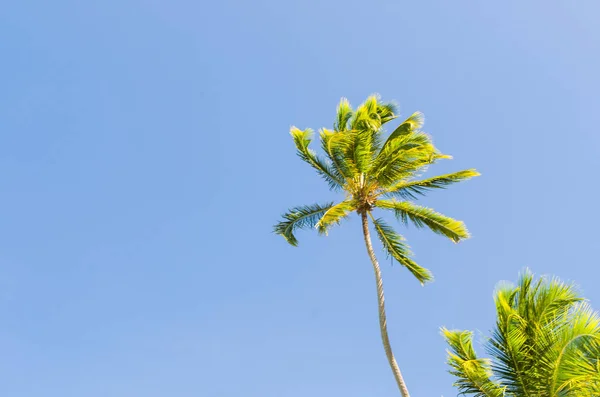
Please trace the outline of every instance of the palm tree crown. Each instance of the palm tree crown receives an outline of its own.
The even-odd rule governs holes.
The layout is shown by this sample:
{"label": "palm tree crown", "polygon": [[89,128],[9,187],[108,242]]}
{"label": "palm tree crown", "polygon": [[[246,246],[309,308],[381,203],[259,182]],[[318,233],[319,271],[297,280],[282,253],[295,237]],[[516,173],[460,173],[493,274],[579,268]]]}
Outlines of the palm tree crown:
{"label": "palm tree crown", "polygon": [[377,95],[372,95],[354,111],[346,99],[342,99],[338,107],[333,130],[322,128],[318,134],[325,159],[309,148],[313,131],[292,127],[290,132],[300,158],[314,168],[319,175],[326,181],[331,189],[344,192],[345,199],[338,203],[317,204],[292,208],[275,227],[275,232],[281,235],[294,247],[298,243],[294,233],[298,229],[316,227],[319,233],[326,234],[328,230],[353,212],[369,215],[385,250],[389,255],[405,267],[422,283],[432,280],[431,272],[415,263],[403,237],[394,231],[383,219],[374,217],[372,213],[375,208],[392,211],[398,219],[404,223],[411,222],[418,227],[425,227],[456,242],[469,237],[469,233],[463,223],[443,215],[429,208],[417,205],[410,201],[432,189],[444,188],[449,185],[479,175],[474,168],[421,180],[414,179],[431,164],[441,159],[452,158],[439,152],[428,135],[422,131],[423,116],[419,111],[404,120],[384,139],[384,126],[398,117],[395,105],[381,102]]}
{"label": "palm tree crown", "polygon": [[543,278],[535,282],[531,273],[527,271],[521,277],[517,286],[503,285],[495,293],[497,321],[491,337],[485,344],[492,359],[479,358],[472,347],[472,332],[442,329],[443,333],[450,347],[448,360],[452,374],[458,378],[455,383],[461,394],[481,397],[600,397],[600,318],[577,293],[572,285],[565,284],[556,279],[548,280]]}

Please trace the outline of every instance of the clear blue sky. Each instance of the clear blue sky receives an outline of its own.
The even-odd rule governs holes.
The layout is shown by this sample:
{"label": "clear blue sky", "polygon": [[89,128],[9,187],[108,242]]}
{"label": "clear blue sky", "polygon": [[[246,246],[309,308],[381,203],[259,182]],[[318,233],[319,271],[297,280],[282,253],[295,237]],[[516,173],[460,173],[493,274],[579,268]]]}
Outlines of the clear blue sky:
{"label": "clear blue sky", "polygon": [[595,306],[600,307],[598,258],[600,135],[600,7],[596,1],[515,1],[494,2],[398,1],[161,1],[8,1],[0,12],[0,169],[0,395],[10,397],[124,397],[201,396],[214,397],[398,396],[379,338],[374,281],[356,218],[325,237],[300,232],[300,248],[292,248],[270,230],[286,207],[333,198],[322,181],[296,157],[288,132],[290,125],[315,128],[332,125],[336,103],[345,95],[356,105],[373,91],[399,102],[404,116],[421,109],[426,115],[426,128],[441,149],[456,158],[430,170],[435,173],[476,167],[484,176],[428,197],[421,202],[466,222],[474,237],[458,246],[423,230],[405,230],[419,262],[433,270],[437,281],[423,288],[403,269],[383,261],[391,340],[413,396],[455,396],[445,364],[445,346],[438,330],[441,325],[487,331],[493,326],[492,290],[500,279],[514,280],[522,267],[576,281]]}

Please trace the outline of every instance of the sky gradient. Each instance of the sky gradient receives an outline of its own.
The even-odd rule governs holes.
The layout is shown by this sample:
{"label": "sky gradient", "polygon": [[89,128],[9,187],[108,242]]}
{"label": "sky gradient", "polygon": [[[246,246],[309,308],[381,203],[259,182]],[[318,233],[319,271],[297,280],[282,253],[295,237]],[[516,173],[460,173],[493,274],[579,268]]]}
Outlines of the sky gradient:
{"label": "sky gradient", "polygon": [[324,182],[295,155],[288,128],[331,127],[340,97],[347,97],[356,106],[374,91],[398,103],[404,117],[419,109],[439,149],[455,157],[431,168],[428,175],[475,167],[483,176],[430,195],[419,202],[466,222],[474,238],[457,245],[425,230],[403,229],[419,263],[435,272],[435,282],[422,288],[403,267],[390,265],[378,247],[386,287],[390,338],[412,396],[456,396],[445,362],[445,345],[438,327],[475,329],[485,334],[494,325],[492,291],[499,280],[515,280],[523,267],[576,282],[595,308],[600,308],[597,227],[599,223],[600,110],[600,6],[597,1],[506,1],[502,2],[388,1],[118,1],[9,1],[0,12],[0,163],[2,174],[0,204],[0,395],[10,397],[160,397],[164,396],[249,397],[398,396],[379,338],[374,279],[356,216],[324,237],[301,231],[296,249],[270,231],[287,207],[334,199]]}

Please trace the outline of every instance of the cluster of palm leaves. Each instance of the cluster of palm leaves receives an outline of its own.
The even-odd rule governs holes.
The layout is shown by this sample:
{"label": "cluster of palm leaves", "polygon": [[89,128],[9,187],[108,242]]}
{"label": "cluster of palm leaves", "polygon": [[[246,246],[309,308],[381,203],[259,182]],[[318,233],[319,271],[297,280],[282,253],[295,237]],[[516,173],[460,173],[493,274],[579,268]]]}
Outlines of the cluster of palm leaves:
{"label": "cluster of palm leaves", "polygon": [[[398,118],[396,106],[381,101],[375,94],[354,110],[344,98],[339,104],[333,130],[323,128],[318,132],[324,157],[317,155],[310,147],[313,132],[292,127],[291,132],[299,157],[313,168],[328,184],[332,190],[344,192],[344,199],[339,202],[295,207],[286,213],[274,229],[292,245],[297,246],[296,229],[315,228],[323,235],[355,211],[361,218],[366,247],[374,269],[378,296],[380,331],[386,355],[402,395],[409,397],[408,390],[392,352],[387,331],[383,286],[380,269],[371,243],[369,225],[371,221],[386,253],[406,268],[422,283],[432,280],[431,272],[415,263],[403,237],[391,228],[383,219],[374,217],[373,212],[376,208],[392,212],[402,223],[425,227],[456,242],[470,236],[463,223],[412,202],[423,194],[480,175],[472,169],[424,179],[417,179],[431,163],[451,157],[441,153],[433,144],[431,138],[422,131],[423,117],[419,112],[412,114],[387,135],[385,130],[389,122]],[[534,281],[531,273],[525,272],[517,286],[503,285],[496,293],[497,325],[486,346],[492,359],[479,358],[473,349],[472,332],[442,330],[450,348],[448,361],[457,380],[455,384],[462,394],[482,397],[600,397],[600,319],[577,294],[573,287],[555,279]]]}
{"label": "cluster of palm leaves", "polygon": [[455,384],[462,394],[483,397],[600,397],[600,318],[577,293],[573,286],[563,283],[556,279],[540,279],[535,283],[532,274],[528,271],[521,276],[517,286],[506,285],[499,287],[495,294],[497,324],[485,346],[492,359],[479,358],[475,353],[472,343],[473,332],[442,329],[450,348],[448,361],[452,369],[451,373],[458,378]]}
{"label": "cluster of palm leaves", "polygon": [[311,129],[301,130],[292,126],[290,131],[300,158],[314,168],[319,175],[324,178],[332,190],[342,191],[346,197],[338,203],[317,204],[292,208],[275,227],[275,232],[282,235],[291,245],[298,245],[294,232],[298,229],[316,227],[319,233],[326,234],[331,227],[339,223],[353,212],[368,215],[371,220],[387,254],[404,266],[422,283],[432,279],[431,273],[414,262],[403,237],[396,232],[381,218],[376,218],[371,214],[374,207],[390,211],[403,223],[411,222],[418,227],[425,227],[456,242],[469,237],[469,233],[463,223],[443,215],[429,208],[417,205],[410,201],[432,189],[444,188],[451,184],[468,179],[479,174],[471,169],[421,180],[414,179],[436,160],[451,158],[438,151],[432,142],[431,137],[422,131],[423,115],[418,111],[402,122],[385,138],[385,126],[398,117],[396,106],[392,103],[384,103],[374,94],[354,110],[346,99],[341,99],[332,131],[323,127],[319,132],[320,143],[325,159],[309,148],[313,133]]}

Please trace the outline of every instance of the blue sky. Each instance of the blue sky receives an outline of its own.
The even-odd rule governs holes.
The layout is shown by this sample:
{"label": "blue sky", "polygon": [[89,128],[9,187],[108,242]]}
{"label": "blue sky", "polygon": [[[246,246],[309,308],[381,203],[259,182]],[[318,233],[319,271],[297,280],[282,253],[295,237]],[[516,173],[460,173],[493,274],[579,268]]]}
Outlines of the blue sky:
{"label": "blue sky", "polygon": [[387,295],[390,337],[413,396],[456,396],[445,366],[445,349],[439,326],[475,329],[485,333],[494,325],[492,291],[498,280],[514,280],[523,267],[575,281],[596,307],[600,307],[597,228],[600,104],[600,6],[594,1],[507,1],[503,2],[385,1],[222,2],[166,1],[23,1],[6,3],[0,13],[1,88],[0,93],[0,162],[3,172],[0,202],[0,395],[13,397],[178,396],[252,397],[389,396],[399,395],[379,341],[374,281],[356,218],[324,237],[300,232],[300,248],[292,248],[270,230],[282,211],[291,206],[334,198],[321,180],[296,157],[288,132],[291,124],[304,128],[331,127],[336,105],[343,95],[356,105],[373,91],[399,103],[404,116],[418,110],[425,112],[427,129],[442,150],[456,158],[431,169],[431,174],[476,167],[484,176],[427,197],[421,202],[466,222],[474,238],[458,245],[414,227],[405,231],[419,263],[433,270],[437,281],[423,288],[405,270],[382,259]]}

